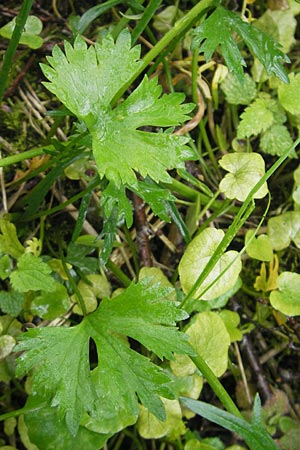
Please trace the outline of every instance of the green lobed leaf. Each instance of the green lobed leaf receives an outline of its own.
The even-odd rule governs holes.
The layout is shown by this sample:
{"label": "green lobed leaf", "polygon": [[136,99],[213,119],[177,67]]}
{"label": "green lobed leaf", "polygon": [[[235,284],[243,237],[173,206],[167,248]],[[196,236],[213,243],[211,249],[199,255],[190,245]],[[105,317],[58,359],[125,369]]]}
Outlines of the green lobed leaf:
{"label": "green lobed leaf", "polygon": [[[261,155],[257,153],[231,153],[223,156],[219,162],[220,166],[229,172],[221,181],[219,187],[222,193],[223,191],[227,197],[231,199],[235,198],[240,201],[244,201],[252,189],[265,173],[265,164]],[[254,194],[253,198],[263,198],[268,192],[267,182]]]}
{"label": "green lobed leaf", "polygon": [[[132,284],[118,296],[113,299],[104,299],[95,312],[85,317],[80,324],[71,328],[34,328],[23,334],[15,351],[24,351],[18,361],[17,373],[18,377],[35,367],[33,379],[33,393],[37,392],[45,398],[51,398],[51,406],[56,407],[60,418],[64,418],[71,433],[75,436],[85,411],[102,424],[102,432],[106,433],[115,432],[122,428],[127,417],[136,418],[138,413],[138,397],[142,404],[161,420],[165,417],[163,405],[159,397],[173,398],[171,380],[168,374],[159,367],[150,362],[148,358],[132,350],[120,335],[128,336],[142,344],[160,358],[173,359],[173,352],[180,353],[194,354],[186,336],[175,328],[176,321],[186,319],[188,314],[177,308],[175,303],[166,300],[165,296],[169,289],[158,286],[148,286],[143,280],[137,284]],[[89,359],[89,340],[94,340],[98,355],[98,364],[91,374]],[[116,430],[116,421],[119,426]]]}
{"label": "green lobed leaf", "polygon": [[[181,259],[178,268],[181,285],[184,293],[188,293],[196,281],[224,236],[224,232],[215,228],[207,228],[192,240]],[[225,293],[235,285],[241,269],[241,263],[239,255],[236,251],[228,251],[223,254],[206,279],[198,288],[194,296],[196,298],[200,297],[201,300],[211,300]],[[226,273],[222,272],[227,268]]]}
{"label": "green lobed leaf", "polygon": [[285,314],[289,316],[295,316],[300,315],[300,274],[292,272],[282,272],[279,276],[277,280],[278,290],[271,291],[270,297],[270,301],[272,306],[276,309]]}
{"label": "green lobed leaf", "polygon": [[237,133],[237,137],[240,139],[255,136],[271,127],[274,122],[274,117],[273,113],[270,109],[270,105],[269,98],[262,98],[258,97],[252,104],[247,107],[241,115],[241,120],[238,126]]}
{"label": "green lobed leaf", "polygon": [[270,218],[268,222],[267,228],[267,232],[272,244],[273,249],[277,250],[281,250],[289,246],[289,245],[292,240],[299,249],[300,247],[300,211],[289,211],[278,216]]}
{"label": "green lobed leaf", "polygon": [[10,279],[13,287],[16,291],[23,292],[27,292],[31,290],[35,291],[42,290],[48,292],[53,292],[56,288],[54,279],[49,275],[52,271],[50,267],[40,258],[33,255],[29,253],[24,253],[18,260],[17,265],[17,269],[11,274]]}
{"label": "green lobed leaf", "polygon": [[294,74],[296,73],[289,73],[289,83],[288,85],[281,83],[278,89],[278,95],[279,101],[282,106],[286,110],[290,113],[296,115],[300,115],[300,73]]}
{"label": "green lobed leaf", "polygon": [[[260,140],[260,147],[262,151],[268,154],[280,156],[290,147],[292,146],[293,142],[290,134],[286,126],[279,124],[274,124],[263,134]],[[297,158],[297,155],[294,149],[289,156],[291,158]]]}
{"label": "green lobed leaf", "polygon": [[172,195],[169,189],[163,188],[149,179],[144,180],[146,181],[138,181],[137,189],[134,189],[135,193],[143,199],[151,208],[154,214],[163,220],[167,222],[171,222],[170,216],[168,212],[168,208],[166,206],[167,202],[174,202],[176,199],[176,197]]}
{"label": "green lobed leaf", "polygon": [[253,99],[257,96],[256,82],[246,73],[243,77],[243,82],[241,82],[237,76],[230,71],[221,84],[221,88],[225,95],[226,101],[231,104],[240,105],[249,105]]}
{"label": "green lobed leaf", "polygon": [[284,82],[288,82],[288,77],[282,63],[291,61],[279,48],[281,46],[268,35],[243,20],[234,13],[221,6],[216,8],[214,12],[195,29],[193,47],[200,44],[200,52],[204,52],[204,57],[208,61],[220,45],[222,50],[222,54],[230,71],[234,72],[239,79],[243,82],[243,71],[242,67],[246,65],[245,61],[241,54],[236,41],[233,37],[233,33],[237,33],[242,38],[252,54],[258,58],[265,68],[268,74],[273,73]]}
{"label": "green lobed leaf", "polygon": [[130,49],[131,37],[127,31],[122,31],[115,43],[109,34],[102,42],[88,48],[82,38],[77,36],[73,48],[69,43],[65,42],[65,54],[56,46],[53,51],[53,56],[47,59],[52,67],[41,65],[44,75],[51,81],[43,84],[52,92],[80,119],[84,120],[92,136],[92,146],[100,177],[106,177],[118,186],[122,183],[136,186],[136,170],[145,178],[148,174],[154,181],[169,181],[169,176],[165,170],[183,167],[185,159],[195,159],[195,153],[186,145],[188,138],[165,132],[153,133],[140,130],[142,126],[167,127],[174,126],[188,119],[187,115],[194,107],[190,104],[182,104],[185,94],[175,93],[161,96],[162,88],[157,83],[157,79],[150,80],[146,77],[127,99],[112,109],[110,103],[116,94],[135,72],[141,63],[139,45]]}

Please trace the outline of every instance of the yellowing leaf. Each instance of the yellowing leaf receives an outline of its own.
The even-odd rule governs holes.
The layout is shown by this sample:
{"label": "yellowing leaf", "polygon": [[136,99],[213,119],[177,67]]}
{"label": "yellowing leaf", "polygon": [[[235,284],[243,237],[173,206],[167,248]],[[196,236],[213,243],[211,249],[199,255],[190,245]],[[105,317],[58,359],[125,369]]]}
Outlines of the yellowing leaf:
{"label": "yellowing leaf", "polygon": [[260,275],[256,277],[256,280],[254,284],[254,288],[259,291],[267,292],[272,290],[277,289],[278,272],[279,266],[279,261],[277,255],[274,255],[274,259],[269,263],[269,275],[267,278],[267,273],[266,266],[264,262],[261,264]]}
{"label": "yellowing leaf", "polygon": [[291,272],[282,272],[278,278],[278,290],[271,292],[270,297],[270,301],[272,306],[276,309],[285,314],[289,316],[296,316],[300,315],[300,274]]}
{"label": "yellowing leaf", "polygon": [[[219,377],[226,371],[228,362],[228,350],[230,343],[230,337],[223,320],[222,320],[216,312],[204,312],[196,315],[190,325],[186,328],[185,332],[190,338],[189,342],[195,350],[205,361],[214,373],[214,374]],[[171,361],[171,367],[176,376],[192,375],[197,370],[196,367],[189,357],[185,355],[178,355],[175,361]]]}
{"label": "yellowing leaf", "polygon": [[[224,192],[227,197],[231,199],[235,198],[240,201],[244,201],[250,192],[265,173],[265,164],[263,158],[258,153],[231,153],[223,156],[219,162],[222,167],[229,172],[221,181],[219,187],[222,192]],[[267,183],[264,183],[262,187],[253,195],[253,198],[262,198],[267,194],[268,190]]]}
{"label": "yellowing leaf", "polygon": [[277,250],[281,250],[289,246],[289,245],[292,240],[299,249],[300,247],[300,211],[289,211],[287,212],[275,217],[273,217],[268,221],[267,230],[273,249]]}
{"label": "yellowing leaf", "polygon": [[254,232],[255,234],[254,230],[248,230],[245,237],[245,241],[246,251],[248,255],[252,258],[257,259],[261,261],[270,261],[273,259],[273,255],[272,246],[270,240],[268,236],[263,234],[253,238]]}
{"label": "yellowing leaf", "polygon": [[14,258],[18,258],[23,254],[25,250],[18,238],[16,230],[15,225],[10,222],[7,218],[1,216],[0,221],[0,232],[1,230],[0,239],[0,253],[8,254]]}
{"label": "yellowing leaf", "polygon": [[[197,279],[208,262],[224,236],[224,231],[213,228],[207,228],[194,238],[188,246],[180,262],[178,267],[181,285],[184,292],[188,293],[193,286]],[[229,251],[223,254],[205,280],[197,290],[194,297],[203,300],[211,300],[222,295],[231,289],[235,284],[241,269],[241,263],[239,255],[236,251]]]}
{"label": "yellowing leaf", "polygon": [[163,437],[167,435],[169,439],[174,440],[178,439],[180,436],[186,432],[186,429],[182,419],[182,413],[180,405],[178,400],[174,400],[162,399],[165,407],[166,413],[166,421],[161,421],[158,419],[145,408],[142,406],[140,406],[139,416],[137,424],[138,431],[141,436],[145,439],[158,439]]}

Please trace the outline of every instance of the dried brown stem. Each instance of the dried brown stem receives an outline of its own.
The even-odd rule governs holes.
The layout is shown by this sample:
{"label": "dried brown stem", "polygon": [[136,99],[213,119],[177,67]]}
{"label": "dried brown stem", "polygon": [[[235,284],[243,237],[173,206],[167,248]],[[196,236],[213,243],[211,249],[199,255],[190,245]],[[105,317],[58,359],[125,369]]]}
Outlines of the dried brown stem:
{"label": "dried brown stem", "polygon": [[153,263],[152,256],[149,243],[149,239],[150,231],[147,220],[145,209],[145,205],[142,199],[135,194],[133,194],[133,200],[135,216],[136,236],[137,248],[140,260],[142,266],[152,267]]}

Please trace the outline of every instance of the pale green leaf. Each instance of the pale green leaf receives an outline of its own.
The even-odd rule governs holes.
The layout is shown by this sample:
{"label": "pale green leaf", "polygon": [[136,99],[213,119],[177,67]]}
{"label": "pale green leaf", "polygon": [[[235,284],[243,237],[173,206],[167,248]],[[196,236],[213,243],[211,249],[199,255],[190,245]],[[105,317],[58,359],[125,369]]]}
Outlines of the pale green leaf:
{"label": "pale green leaf", "polygon": [[253,237],[255,230],[248,230],[245,237],[245,241],[246,251],[249,257],[252,258],[257,259],[261,261],[268,261],[268,262],[272,261],[273,257],[272,245],[268,236],[264,234],[260,235],[257,237]]}
{"label": "pale green leaf", "polygon": [[[264,152],[268,154],[280,156],[290,147],[293,145],[293,141],[289,132],[285,125],[277,124],[273,124],[269,129],[265,131],[260,140],[260,149]],[[292,159],[297,157],[295,150],[293,150],[289,155]]]}
{"label": "pale green leaf", "polygon": [[185,14],[178,8],[178,5],[170,5],[165,8],[157,14],[154,15],[153,19],[153,28],[161,33],[165,33],[171,29],[174,25],[175,21],[177,20]]}
{"label": "pale green leaf", "polygon": [[225,79],[221,84],[221,88],[225,95],[226,101],[231,104],[240,105],[249,105],[256,96],[257,92],[256,88],[256,84],[252,78],[247,74],[244,75],[242,83],[234,73],[229,72]]}
{"label": "pale green leaf", "polygon": [[30,309],[33,314],[47,320],[52,320],[66,313],[69,308],[70,308],[71,304],[66,288],[62,284],[55,282],[55,290],[52,292],[48,292],[42,291],[40,295],[35,296],[30,306]]}
{"label": "pale green leaf", "polygon": [[228,333],[230,337],[230,341],[233,342],[242,340],[243,335],[239,328],[238,327],[240,323],[240,317],[238,313],[234,311],[224,309],[220,311],[219,315],[223,321],[226,327]]}
{"label": "pale green leaf", "polygon": [[299,249],[300,247],[300,211],[290,211],[269,219],[267,229],[268,235],[270,239],[273,249],[277,250],[281,250],[289,246],[289,245],[292,240]]}
{"label": "pale green leaf", "polygon": [[[189,341],[195,350],[205,361],[217,377],[221,376],[226,371],[228,362],[228,350],[230,343],[230,337],[223,320],[222,320],[217,313],[209,311],[209,312],[198,313],[187,327],[185,333],[190,337]],[[187,355],[177,355],[175,361],[171,361],[170,363],[172,370],[176,376],[183,376],[190,375],[196,372],[197,368]]]}
{"label": "pale green leaf", "polygon": [[0,239],[0,252],[11,256],[14,258],[18,258],[23,254],[25,250],[19,240],[17,236],[17,232],[14,224],[9,221],[8,218],[2,217],[0,219],[0,232],[1,230]]}
{"label": "pale green leaf", "polygon": [[300,115],[300,73],[295,74],[290,72],[289,77],[290,84],[281,83],[278,89],[278,95],[279,101],[283,108],[292,114],[296,115]]}
{"label": "pale green leaf", "polygon": [[[85,317],[80,324],[71,328],[58,328],[50,327],[31,329],[23,335],[16,351],[25,351],[19,358],[17,373],[21,375],[36,367],[33,378],[33,392],[38,392],[46,398],[51,397],[51,406],[57,406],[59,417],[64,418],[71,433],[75,435],[86,411],[101,424],[103,433],[116,432],[123,427],[128,417],[137,419],[138,410],[138,400],[162,421],[165,417],[163,405],[159,397],[174,398],[170,377],[164,370],[150,362],[148,358],[132,350],[120,335],[132,337],[161,358],[173,359],[173,352],[180,353],[194,354],[186,336],[175,328],[176,321],[186,319],[188,314],[176,307],[176,303],[165,300],[165,295],[170,290],[157,286],[148,286],[142,281],[137,284],[132,284],[118,296],[112,299],[103,299],[96,312]],[[97,348],[98,366],[90,373],[89,350],[89,342],[92,338]]]}
{"label": "pale green leaf", "polygon": [[238,126],[237,133],[237,137],[240,139],[258,135],[260,133],[267,130],[274,122],[274,116],[268,105],[269,99],[265,98],[257,98],[252,104],[247,107],[241,115],[241,121]]}
{"label": "pale green leaf", "polygon": [[280,45],[269,36],[243,20],[236,14],[221,6],[215,9],[213,13],[196,28],[194,32],[195,36],[193,44],[193,47],[200,44],[200,52],[204,52],[204,56],[207,61],[212,57],[214,51],[221,46],[222,54],[230,71],[234,72],[242,83],[243,73],[242,66],[246,66],[245,61],[241,54],[236,41],[232,33],[236,33],[242,37],[252,54],[256,56],[264,66],[268,74],[272,73],[285,82],[287,81],[287,75],[285,70],[282,66],[282,62],[289,62],[289,58],[279,49]]}
{"label": "pale green leaf", "polygon": [[[28,16],[25,26],[20,39],[19,43],[26,45],[33,49],[36,49],[42,46],[44,40],[38,35],[42,30],[43,26],[42,22],[38,17],[34,16]],[[0,29],[0,36],[3,36],[4,38],[11,39],[15,26],[16,20],[15,18]]]}
{"label": "pale green leaf", "polygon": [[145,408],[140,406],[139,416],[137,424],[137,428],[140,435],[145,439],[158,439],[167,436],[169,439],[174,440],[178,439],[181,435],[185,433],[186,429],[182,419],[182,413],[179,402],[178,400],[174,400],[162,399],[166,412],[166,421],[161,421],[158,419]]}
{"label": "pale green leaf", "polygon": [[[221,181],[219,187],[221,191],[225,193],[228,198],[233,199],[235,198],[240,201],[244,201],[250,192],[259,181],[265,173],[265,164],[261,155],[256,153],[231,153],[223,156],[219,162],[222,168],[223,168],[229,172]],[[253,198],[263,198],[268,192],[267,183],[264,183],[262,187],[253,195]]]}
{"label": "pale green leaf", "polygon": [[289,316],[296,316],[300,315],[300,274],[291,272],[282,272],[279,276],[277,281],[278,285],[278,290],[272,291],[270,295],[270,301],[272,306],[276,309],[285,314]]}
{"label": "pale green leaf", "polygon": [[[110,284],[105,276],[100,274],[88,274],[85,281],[81,279],[78,285],[78,289],[84,301],[87,313],[95,311],[98,305],[97,299],[101,299],[105,297],[109,297],[111,293],[111,288]],[[74,312],[78,314],[82,314],[81,308],[78,303],[74,308]],[[72,298],[74,301],[79,302],[75,294]]]}
{"label": "pale green leaf", "polygon": [[0,337],[0,361],[7,357],[12,351],[16,344],[16,342],[14,338],[10,335],[5,334],[1,336]]}
{"label": "pale green leaf", "polygon": [[[188,293],[196,281],[224,236],[224,231],[213,228],[207,228],[194,238],[188,246],[180,262],[178,267],[181,285],[184,292]],[[232,288],[235,284],[239,275],[241,268],[241,263],[239,255],[236,251],[228,251],[222,255],[203,283],[199,287],[194,295],[195,298],[200,297],[201,300],[211,300],[222,295]]]}
{"label": "pale green leaf", "polygon": [[42,64],[42,70],[50,82],[45,83],[46,87],[57,96],[62,103],[79,118],[84,120],[92,136],[92,146],[100,177],[106,177],[118,186],[122,183],[137,186],[136,171],[144,177],[148,174],[154,181],[169,181],[168,169],[183,168],[185,159],[196,159],[194,152],[186,145],[188,138],[165,132],[154,133],[140,130],[143,126],[166,127],[174,126],[188,119],[187,115],[194,107],[190,104],[182,104],[185,94],[177,93],[161,96],[162,88],[158,84],[156,78],[150,80],[145,76],[143,80],[127,99],[112,109],[110,103],[116,94],[135,72],[140,65],[140,50],[138,46],[131,48],[131,37],[127,31],[122,31],[115,43],[109,34],[102,42],[88,48],[81,37],[77,37],[73,47],[65,42],[65,54],[57,47],[53,48],[53,56],[47,59],[52,67]]}
{"label": "pale green leaf", "polygon": [[17,269],[12,273],[10,277],[13,288],[17,291],[22,292],[26,292],[31,290],[35,291],[42,290],[47,292],[51,292],[55,291],[55,282],[50,274],[52,271],[50,267],[40,258],[28,253],[22,255],[18,260]]}

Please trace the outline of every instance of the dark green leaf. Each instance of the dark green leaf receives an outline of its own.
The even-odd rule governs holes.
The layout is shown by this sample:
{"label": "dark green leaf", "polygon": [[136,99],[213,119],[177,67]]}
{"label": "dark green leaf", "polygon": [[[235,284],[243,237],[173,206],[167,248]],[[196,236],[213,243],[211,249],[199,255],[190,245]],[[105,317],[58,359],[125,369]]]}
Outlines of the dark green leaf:
{"label": "dark green leaf", "polygon": [[268,35],[241,19],[237,15],[225,8],[220,6],[198,27],[194,31],[195,37],[193,43],[193,48],[200,44],[200,52],[203,52],[206,60],[209,60],[220,45],[222,50],[222,54],[230,71],[234,72],[241,82],[243,82],[243,71],[242,67],[247,65],[241,54],[236,41],[233,36],[234,31],[242,38],[252,54],[257,57],[264,67],[269,75],[272,73],[282,80],[288,83],[288,79],[287,74],[282,64],[290,61],[287,55],[279,50],[280,45],[276,42]]}

